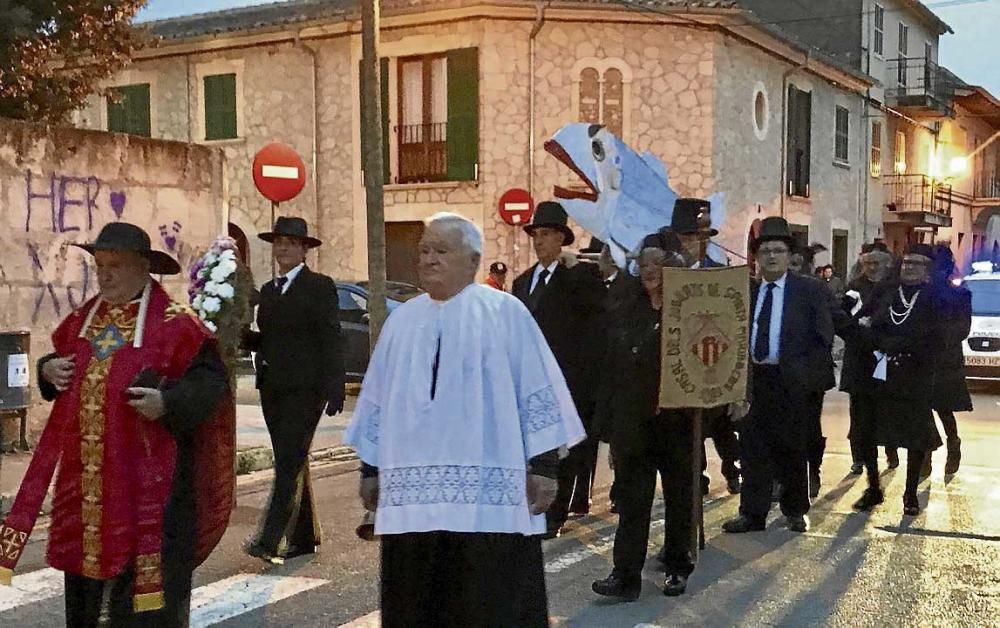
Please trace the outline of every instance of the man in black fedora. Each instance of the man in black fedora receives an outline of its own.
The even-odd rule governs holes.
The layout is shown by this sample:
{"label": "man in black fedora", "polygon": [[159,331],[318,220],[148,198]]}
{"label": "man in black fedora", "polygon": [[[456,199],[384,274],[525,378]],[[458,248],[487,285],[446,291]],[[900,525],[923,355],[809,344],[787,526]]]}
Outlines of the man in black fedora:
{"label": "man in black fedora", "polygon": [[306,252],[321,245],[321,241],[309,235],[306,222],[299,217],[279,217],[272,231],[259,234],[259,238],[271,244],[279,276],[262,285],[257,320],[259,331],[247,335],[247,346],[256,352],[257,386],[260,392],[262,408],[274,450],[275,474],[270,503],[257,538],[247,545],[247,553],[278,565],[286,558],[314,552],[322,537],[314,507],[308,465],[308,455],[315,430],[323,411],[332,416],[342,411],[344,404],[344,368],[336,284],[330,277],[313,271],[305,264]]}
{"label": "man in black fedora", "polygon": [[[575,241],[565,210],[556,202],[546,201],[539,204],[531,223],[523,227],[532,240],[538,262],[514,280],[511,292],[528,307],[543,333],[562,370],[585,428],[590,434],[595,396],[597,366],[602,346],[600,330],[602,306],[605,293],[594,264],[578,264],[575,256],[564,254],[562,249]],[[567,519],[575,488],[578,484],[577,509],[583,511],[585,503],[589,509],[589,473],[584,473],[592,457],[592,444],[588,440],[572,449],[568,457],[560,463],[558,494],[547,514],[548,536],[555,537]]]}
{"label": "man in black fedora", "polygon": [[[707,256],[707,247],[711,238],[718,235],[718,231],[711,227],[711,206],[709,200],[697,198],[679,198],[675,203],[672,215],[670,229],[680,240],[682,254],[688,267],[693,269],[722,267],[727,266]],[[712,438],[717,452],[722,462],[722,471],[730,494],[738,494],[741,489],[740,471],[737,465],[739,457],[739,441],[727,406],[703,410],[702,414],[705,428],[703,433],[705,438]],[[709,476],[702,474],[702,492],[707,494],[709,486]],[[705,466],[705,455],[703,454],[701,463]]]}
{"label": "man in black fedora", "polygon": [[166,253],[151,249],[149,234],[134,224],[116,222],[105,225],[94,242],[75,245],[93,255],[100,292],[62,321],[52,336],[53,352],[38,361],[39,386],[42,397],[54,405],[10,514],[0,524],[0,583],[7,584],[35,523],[57,465],[47,558],[49,565],[64,572],[66,626],[188,626],[193,569],[206,558],[226,530],[233,501],[234,405],[216,340],[189,306],[175,302],[151,275],[176,275],[181,267]]}
{"label": "man in black fedora", "polygon": [[772,484],[776,478],[783,487],[779,502],[789,530],[805,533],[809,527],[807,515],[810,506],[808,489],[807,452],[811,435],[808,400],[810,395],[832,388],[835,383],[831,353],[834,330],[828,290],[820,281],[788,271],[794,239],[787,222],[781,217],[768,217],[761,222],[759,235],[752,247],[760,272],[760,280],[754,280],[751,288],[750,357],[750,413],[740,421],[741,462],[744,481],[739,516],[723,525],[724,532],[741,533],[764,529],[771,502]]}

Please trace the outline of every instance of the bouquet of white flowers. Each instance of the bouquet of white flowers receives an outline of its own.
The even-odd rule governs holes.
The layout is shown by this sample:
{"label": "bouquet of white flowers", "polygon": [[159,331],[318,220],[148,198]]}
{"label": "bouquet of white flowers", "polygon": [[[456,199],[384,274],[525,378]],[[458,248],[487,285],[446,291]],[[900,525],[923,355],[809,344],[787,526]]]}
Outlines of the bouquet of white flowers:
{"label": "bouquet of white flowers", "polygon": [[214,332],[218,332],[218,323],[225,305],[233,302],[236,295],[237,252],[235,241],[229,238],[219,238],[213,242],[208,252],[193,265],[190,272],[189,296],[193,307],[208,328]]}

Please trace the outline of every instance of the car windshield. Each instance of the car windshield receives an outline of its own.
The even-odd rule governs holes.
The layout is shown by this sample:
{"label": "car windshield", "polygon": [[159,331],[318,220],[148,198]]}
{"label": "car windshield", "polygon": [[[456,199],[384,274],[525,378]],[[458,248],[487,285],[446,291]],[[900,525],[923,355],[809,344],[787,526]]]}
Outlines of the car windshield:
{"label": "car windshield", "polygon": [[965,287],[970,290],[972,297],[972,311],[973,315],[982,316],[1000,316],[1000,279],[995,280],[974,280],[965,282]]}

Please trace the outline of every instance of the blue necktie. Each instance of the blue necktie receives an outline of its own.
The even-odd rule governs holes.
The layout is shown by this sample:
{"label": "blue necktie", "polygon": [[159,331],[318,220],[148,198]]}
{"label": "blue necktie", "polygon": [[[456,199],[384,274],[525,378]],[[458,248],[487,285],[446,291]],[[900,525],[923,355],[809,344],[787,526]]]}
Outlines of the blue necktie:
{"label": "blue necktie", "polygon": [[760,313],[757,320],[757,334],[753,354],[754,361],[759,362],[764,362],[768,358],[770,346],[770,327],[773,305],[773,291],[775,287],[775,283],[768,283],[766,292]]}

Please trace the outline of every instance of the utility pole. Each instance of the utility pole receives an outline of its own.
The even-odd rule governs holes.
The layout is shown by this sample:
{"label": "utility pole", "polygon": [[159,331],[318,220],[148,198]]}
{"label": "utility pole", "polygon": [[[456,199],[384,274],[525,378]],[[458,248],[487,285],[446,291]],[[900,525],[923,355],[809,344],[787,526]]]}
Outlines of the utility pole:
{"label": "utility pole", "polygon": [[378,52],[379,44],[379,11],[378,0],[362,0],[362,63],[361,104],[363,176],[366,193],[369,291],[368,308],[370,339],[370,350],[373,351],[387,314],[386,295],[386,252],[384,223],[382,129],[380,61]]}

